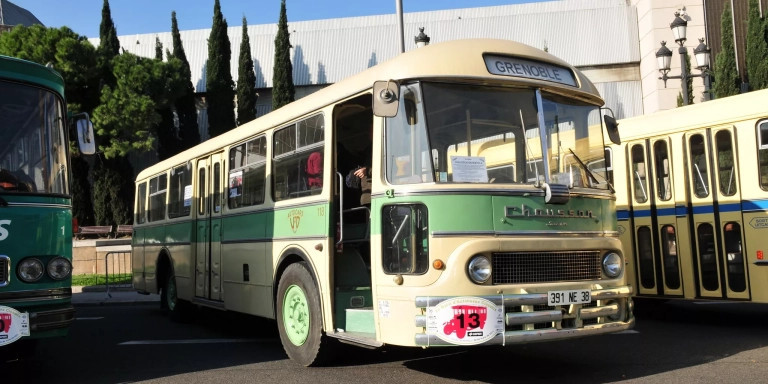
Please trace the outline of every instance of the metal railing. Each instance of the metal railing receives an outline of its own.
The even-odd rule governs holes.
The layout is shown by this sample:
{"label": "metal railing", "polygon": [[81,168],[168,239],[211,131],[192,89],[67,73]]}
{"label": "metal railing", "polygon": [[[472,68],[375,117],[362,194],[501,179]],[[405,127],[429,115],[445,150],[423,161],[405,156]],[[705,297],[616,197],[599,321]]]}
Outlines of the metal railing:
{"label": "metal railing", "polygon": [[[111,298],[110,288],[113,286],[116,287],[130,287],[133,285],[130,281],[126,283],[110,284],[109,280],[110,272],[113,276],[118,275],[123,275],[130,274],[132,270],[131,267],[131,251],[114,251],[106,253],[105,258],[105,277],[106,293],[109,298]],[[110,259],[112,259],[112,263],[110,268]]]}

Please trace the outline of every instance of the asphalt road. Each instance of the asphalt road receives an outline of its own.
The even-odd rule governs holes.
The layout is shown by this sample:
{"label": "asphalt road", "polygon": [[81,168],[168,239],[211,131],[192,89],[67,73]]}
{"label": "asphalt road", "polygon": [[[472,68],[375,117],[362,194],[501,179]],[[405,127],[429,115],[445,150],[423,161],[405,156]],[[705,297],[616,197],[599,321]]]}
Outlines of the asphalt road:
{"label": "asphalt road", "polygon": [[768,374],[768,306],[755,304],[714,304],[670,303],[656,307],[639,302],[637,327],[630,332],[568,341],[492,348],[438,348],[426,350],[395,347],[371,350],[341,345],[334,365],[320,368],[303,368],[288,360],[280,344],[274,321],[211,310],[199,310],[193,323],[172,323],[155,304],[79,306],[75,323],[68,337],[39,343],[33,354],[1,364],[2,375],[13,383],[113,383],[136,382],[169,383],[404,383],[480,382],[495,383],[591,383],[614,382],[643,383],[764,383]]}

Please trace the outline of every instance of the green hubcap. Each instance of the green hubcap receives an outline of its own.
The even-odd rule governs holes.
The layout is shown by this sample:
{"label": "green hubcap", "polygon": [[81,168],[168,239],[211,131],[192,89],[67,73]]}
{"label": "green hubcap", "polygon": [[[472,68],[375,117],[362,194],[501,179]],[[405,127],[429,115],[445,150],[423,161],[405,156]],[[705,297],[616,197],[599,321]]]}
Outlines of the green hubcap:
{"label": "green hubcap", "polygon": [[172,311],[175,309],[176,303],[177,291],[176,293],[175,279],[172,278],[168,280],[167,287],[167,292],[166,297],[167,305],[168,309]]}
{"label": "green hubcap", "polygon": [[287,336],[292,343],[297,346],[301,345],[306,341],[309,334],[310,324],[310,316],[308,304],[306,296],[301,288],[296,285],[291,285],[285,293],[283,304],[283,322],[285,331]]}

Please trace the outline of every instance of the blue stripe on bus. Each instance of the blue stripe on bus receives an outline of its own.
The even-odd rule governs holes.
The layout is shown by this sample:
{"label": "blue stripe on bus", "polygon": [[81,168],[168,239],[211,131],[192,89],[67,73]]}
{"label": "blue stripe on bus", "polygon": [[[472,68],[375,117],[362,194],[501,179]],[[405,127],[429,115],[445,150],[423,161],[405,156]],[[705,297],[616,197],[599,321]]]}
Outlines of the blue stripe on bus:
{"label": "blue stripe on bus", "polygon": [[[656,210],[656,216],[672,216],[683,217],[692,214],[714,214],[714,205],[700,206],[692,207],[689,211],[689,207],[679,205],[673,208],[662,208]],[[768,199],[764,200],[743,201],[739,203],[718,204],[718,208],[720,213],[729,212],[752,211],[768,211]],[[634,210],[631,214],[629,210],[617,210],[617,220],[627,220],[631,217],[651,217],[651,209]]]}

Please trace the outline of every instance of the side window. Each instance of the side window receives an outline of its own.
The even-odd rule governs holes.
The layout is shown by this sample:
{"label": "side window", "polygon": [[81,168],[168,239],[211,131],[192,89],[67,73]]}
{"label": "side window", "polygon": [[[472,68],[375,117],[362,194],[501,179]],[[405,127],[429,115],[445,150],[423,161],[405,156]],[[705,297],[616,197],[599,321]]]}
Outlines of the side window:
{"label": "side window", "polygon": [[718,176],[721,193],[725,196],[733,196],[737,191],[737,185],[735,172],[734,155],[733,147],[731,137],[731,132],[726,130],[721,130],[715,135],[716,149],[717,153],[716,155]]}
{"label": "side window", "polygon": [[174,218],[187,216],[191,213],[192,197],[192,164],[191,162],[186,165],[179,166],[171,170],[169,193],[168,214],[169,218]]}
{"label": "side window", "polygon": [[768,191],[768,120],[758,123],[757,130],[757,146],[759,165],[759,177],[761,188]]}
{"label": "side window", "polygon": [[318,194],[322,192],[323,182],[324,130],[324,122],[323,115],[316,115],[290,126],[275,131],[273,139],[274,150],[272,171],[273,183],[273,197],[277,201]]}
{"label": "side window", "polygon": [[639,203],[644,203],[648,201],[647,186],[647,170],[644,153],[644,146],[637,144],[632,146],[631,150],[632,172],[632,176],[634,187],[634,194],[635,200]]}
{"label": "side window", "polygon": [[137,189],[137,193],[135,207],[135,214],[134,223],[140,224],[145,223],[146,218],[145,214],[146,210],[147,182],[142,182]]}
{"label": "side window", "polygon": [[167,175],[165,174],[152,178],[149,182],[149,198],[148,221],[152,222],[153,221],[163,220],[165,216],[167,182]]}
{"label": "side window", "polygon": [[691,176],[693,184],[693,189],[696,196],[701,198],[709,196],[708,173],[704,136],[700,134],[696,134],[691,136],[689,141],[690,149]]}
{"label": "side window", "polygon": [[206,209],[207,195],[206,186],[207,188],[206,179],[206,172],[205,168],[199,168],[198,173],[199,171],[198,180],[198,214],[203,215],[207,213]]}
{"label": "side window", "polygon": [[229,153],[228,196],[228,205],[229,209],[263,204],[265,196],[266,152],[266,137],[262,136],[231,148]]}
{"label": "side window", "polygon": [[672,196],[669,153],[667,142],[663,140],[657,140],[653,146],[657,189],[657,193],[660,200],[665,201],[669,200]]}

